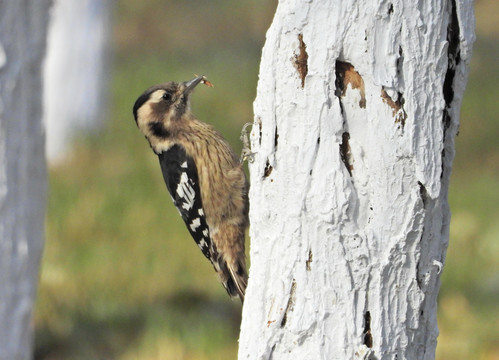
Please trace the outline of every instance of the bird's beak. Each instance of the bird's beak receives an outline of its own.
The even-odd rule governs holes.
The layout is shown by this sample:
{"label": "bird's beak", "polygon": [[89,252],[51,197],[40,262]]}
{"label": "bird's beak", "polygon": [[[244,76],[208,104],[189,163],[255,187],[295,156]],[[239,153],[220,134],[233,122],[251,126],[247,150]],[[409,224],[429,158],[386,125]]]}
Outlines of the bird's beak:
{"label": "bird's beak", "polygon": [[204,80],[204,76],[199,76],[189,81],[184,82],[184,86],[185,86],[183,93],[186,94],[190,93],[200,82]]}

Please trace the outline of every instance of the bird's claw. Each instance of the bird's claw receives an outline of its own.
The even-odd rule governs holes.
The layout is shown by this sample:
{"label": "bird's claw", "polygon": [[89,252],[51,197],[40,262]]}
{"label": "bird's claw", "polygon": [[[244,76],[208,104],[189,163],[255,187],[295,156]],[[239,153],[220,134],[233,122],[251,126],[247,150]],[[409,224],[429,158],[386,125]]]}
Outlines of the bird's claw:
{"label": "bird's claw", "polygon": [[253,125],[253,123],[249,122],[242,127],[240,138],[243,144],[243,147],[240,158],[240,162],[242,165],[242,163],[247,160],[250,164],[254,162],[254,157],[255,153],[251,152],[250,144],[248,134],[247,128]]}

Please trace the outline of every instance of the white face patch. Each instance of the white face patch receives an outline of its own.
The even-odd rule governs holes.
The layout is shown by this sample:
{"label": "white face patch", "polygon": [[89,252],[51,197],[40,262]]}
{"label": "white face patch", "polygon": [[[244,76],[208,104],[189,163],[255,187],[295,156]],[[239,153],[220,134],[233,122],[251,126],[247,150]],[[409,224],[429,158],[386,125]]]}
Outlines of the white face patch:
{"label": "white face patch", "polygon": [[137,124],[139,128],[144,135],[148,135],[147,134],[148,129],[146,125],[147,124],[146,119],[147,119],[152,115],[150,115],[152,110],[151,109],[150,104],[146,103],[139,108],[137,114]]}
{"label": "white face patch", "polygon": [[146,123],[146,119],[150,119],[152,110],[150,104],[153,103],[157,103],[161,101],[162,97],[165,92],[164,90],[156,90],[156,91],[152,93],[147,101],[139,108],[137,113],[138,117],[138,122],[139,128],[143,131],[142,127],[147,124]]}
{"label": "white face patch", "polygon": [[142,133],[149,139],[151,134],[149,126],[149,121],[147,120],[154,118],[152,111],[151,104],[155,104],[162,101],[162,97],[166,90],[159,89],[150,94],[149,99],[138,109],[137,114],[137,124]]}
{"label": "white face patch", "polygon": [[162,97],[165,92],[165,90],[161,89],[154,91],[150,96],[148,101],[153,103],[157,103],[161,101],[162,99]]}

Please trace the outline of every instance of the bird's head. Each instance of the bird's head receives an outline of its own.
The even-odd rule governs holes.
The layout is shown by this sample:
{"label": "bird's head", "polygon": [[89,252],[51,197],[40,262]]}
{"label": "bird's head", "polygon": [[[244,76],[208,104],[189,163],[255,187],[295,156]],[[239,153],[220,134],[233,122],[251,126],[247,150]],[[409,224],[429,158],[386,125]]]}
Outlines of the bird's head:
{"label": "bird's head", "polygon": [[146,90],[143,94],[139,96],[134,105],[133,110],[134,117],[137,125],[141,131],[150,141],[154,138],[159,139],[163,139],[168,138],[175,129],[180,126],[179,122],[187,116],[190,117],[190,109],[189,98],[192,91],[199,83],[205,80],[204,76],[199,76],[189,81],[183,82],[169,82],[153,86]]}

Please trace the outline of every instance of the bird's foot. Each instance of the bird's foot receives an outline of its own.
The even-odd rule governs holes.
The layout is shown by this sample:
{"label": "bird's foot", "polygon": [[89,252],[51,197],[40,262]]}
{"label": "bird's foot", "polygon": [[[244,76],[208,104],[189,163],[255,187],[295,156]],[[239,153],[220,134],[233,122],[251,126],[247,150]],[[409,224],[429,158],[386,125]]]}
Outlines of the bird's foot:
{"label": "bird's foot", "polygon": [[254,123],[248,122],[243,127],[241,131],[240,140],[242,141],[243,145],[243,146],[240,158],[240,163],[243,164],[246,160],[250,163],[254,163],[254,157],[255,153],[251,151],[247,127],[254,125],[252,124]]}

